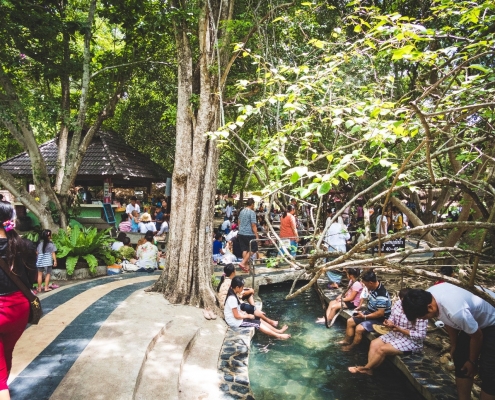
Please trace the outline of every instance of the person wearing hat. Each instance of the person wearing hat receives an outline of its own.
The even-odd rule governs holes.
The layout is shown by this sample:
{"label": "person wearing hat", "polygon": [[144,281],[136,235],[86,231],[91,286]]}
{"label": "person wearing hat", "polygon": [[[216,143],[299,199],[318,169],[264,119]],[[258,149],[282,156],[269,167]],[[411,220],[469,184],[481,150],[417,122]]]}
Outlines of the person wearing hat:
{"label": "person wearing hat", "polygon": [[137,211],[138,214],[140,214],[140,207],[138,203],[137,205],[137,198],[136,196],[132,196],[130,199],[130,205],[129,203],[126,207],[126,213],[129,217],[129,219],[132,219],[133,218],[132,213],[133,211]]}
{"label": "person wearing hat", "polygon": [[138,223],[140,233],[145,234],[149,231],[151,231],[156,234],[156,225],[152,222],[150,213],[143,213],[140,220],[139,225]]}

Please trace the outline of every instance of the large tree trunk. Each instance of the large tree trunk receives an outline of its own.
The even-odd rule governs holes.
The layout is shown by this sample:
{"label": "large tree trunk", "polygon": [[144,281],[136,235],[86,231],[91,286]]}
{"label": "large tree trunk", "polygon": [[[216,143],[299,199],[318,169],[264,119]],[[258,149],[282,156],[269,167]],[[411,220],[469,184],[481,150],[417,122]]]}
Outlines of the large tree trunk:
{"label": "large tree trunk", "polygon": [[[175,21],[175,31],[178,59],[178,79],[177,132],[175,162],[172,180],[172,199],[170,233],[165,270],[153,289],[161,291],[170,302],[216,308],[216,295],[211,285],[212,265],[212,250],[213,216],[218,163],[218,150],[215,142],[206,135],[209,131],[214,131],[218,128],[219,116],[218,76],[214,72],[218,60],[215,47],[215,35],[221,35],[214,28],[217,21],[224,21],[231,18],[233,1],[210,1],[204,3],[198,21],[199,57],[200,80],[199,105],[197,111],[192,109],[193,81],[193,51],[186,21]],[[174,1],[171,5],[178,7],[185,6],[184,2]],[[222,42],[222,46],[226,51],[229,45]],[[211,3],[213,10],[208,9]]]}

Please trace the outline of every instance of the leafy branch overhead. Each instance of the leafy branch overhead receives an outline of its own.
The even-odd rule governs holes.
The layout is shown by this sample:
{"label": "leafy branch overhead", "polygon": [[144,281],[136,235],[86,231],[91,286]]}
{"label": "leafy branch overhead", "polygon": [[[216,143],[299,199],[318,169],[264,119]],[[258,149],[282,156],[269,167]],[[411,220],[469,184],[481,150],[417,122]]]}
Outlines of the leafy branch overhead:
{"label": "leafy branch overhead", "polygon": [[[420,192],[442,190],[442,198],[461,203],[464,211],[459,220],[486,221],[495,201],[492,178],[494,158],[493,133],[495,98],[494,44],[495,4],[489,1],[472,2],[440,0],[427,9],[409,3],[402,11],[373,7],[361,7],[359,1],[351,2],[341,13],[341,20],[325,33],[317,30],[319,23],[310,18],[327,9],[324,4],[305,3],[294,13],[273,19],[273,28],[283,31],[279,45],[287,50],[287,57],[276,58],[258,52],[243,43],[237,45],[243,49],[242,56],[257,67],[256,77],[237,81],[236,112],[230,122],[213,134],[222,146],[236,146],[248,156],[248,165],[265,179],[264,192],[277,198],[281,191],[302,199],[325,196],[333,191],[345,192],[344,203],[352,207],[358,198],[368,206],[391,204],[391,196],[415,197]],[[452,229],[429,233],[430,240],[453,246],[468,229]],[[443,200],[434,205],[431,197],[424,215],[416,216],[415,225],[434,222],[439,211],[446,213]],[[244,145],[236,139],[254,127],[259,132],[255,139],[246,139]],[[296,48],[290,42],[302,29],[305,40]],[[242,96],[259,86],[257,96]],[[495,238],[490,227],[488,239],[492,242]],[[470,236],[465,234],[463,241],[471,242]],[[486,250],[474,246],[481,254]]]}

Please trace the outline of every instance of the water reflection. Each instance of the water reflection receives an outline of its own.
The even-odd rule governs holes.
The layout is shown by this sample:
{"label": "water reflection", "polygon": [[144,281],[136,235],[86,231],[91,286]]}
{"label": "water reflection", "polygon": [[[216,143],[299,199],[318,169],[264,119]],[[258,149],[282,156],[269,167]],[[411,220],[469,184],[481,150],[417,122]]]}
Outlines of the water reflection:
{"label": "water reflection", "polygon": [[250,363],[249,372],[252,389],[257,400],[302,399],[306,400],[335,399],[360,399],[381,400],[385,398],[418,400],[422,398],[410,387],[409,383],[394,367],[387,363],[378,368],[373,377],[349,374],[347,367],[353,365],[362,365],[366,362],[368,345],[365,340],[355,351],[345,353],[336,342],[344,337],[345,324],[340,318],[330,330],[321,325],[315,325],[314,320],[323,314],[318,297],[313,290],[308,291],[293,300],[287,301],[283,299],[290,289],[290,283],[261,287],[260,292],[264,310],[270,318],[279,319],[279,325],[288,324],[292,338],[286,341],[278,341],[260,333],[255,334],[250,354]]}

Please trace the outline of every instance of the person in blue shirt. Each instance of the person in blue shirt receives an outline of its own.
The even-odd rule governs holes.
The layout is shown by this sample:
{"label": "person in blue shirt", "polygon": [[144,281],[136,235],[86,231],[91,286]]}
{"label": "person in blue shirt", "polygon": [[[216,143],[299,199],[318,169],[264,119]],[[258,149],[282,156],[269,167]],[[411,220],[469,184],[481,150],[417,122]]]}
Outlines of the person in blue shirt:
{"label": "person in blue shirt", "polygon": [[215,236],[215,240],[213,242],[213,258],[214,262],[216,262],[220,261],[221,257],[224,253],[222,239],[222,234],[218,232]]}

